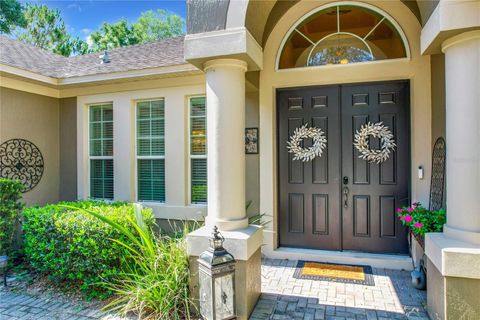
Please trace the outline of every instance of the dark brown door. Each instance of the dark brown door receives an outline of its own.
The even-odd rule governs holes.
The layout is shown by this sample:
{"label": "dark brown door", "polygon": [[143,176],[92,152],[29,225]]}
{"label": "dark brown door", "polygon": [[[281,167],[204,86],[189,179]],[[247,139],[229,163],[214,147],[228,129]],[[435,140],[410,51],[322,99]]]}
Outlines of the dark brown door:
{"label": "dark brown door", "polygon": [[[331,86],[284,89],[278,89],[277,94],[278,126],[279,239],[280,246],[335,250],[352,250],[359,251],[407,253],[406,231],[395,217],[395,208],[408,202],[409,152],[408,115],[408,82],[387,82],[378,84]],[[367,121],[376,122],[382,121],[392,129],[398,147],[388,160],[380,165],[370,164],[360,159],[353,145],[354,132]],[[286,143],[296,129],[307,123],[313,127],[321,128],[327,136],[327,147],[322,156],[308,162],[293,160],[293,155],[288,152]],[[302,146],[309,147],[313,143],[310,139],[305,139]],[[378,148],[378,141],[371,139],[371,148]]]}
{"label": "dark brown door", "polygon": [[[409,193],[409,151],[408,82],[390,82],[389,83],[358,85],[347,85],[341,87],[342,103],[342,175],[345,183],[342,188],[347,188],[346,199],[342,199],[343,221],[343,249],[360,251],[408,253],[405,229],[396,217],[395,211],[397,207],[408,204]],[[381,122],[390,129],[393,134],[397,146],[395,150],[386,161],[379,164],[370,163],[359,158],[359,153],[353,145],[355,131],[368,122],[376,123]],[[370,138],[370,148],[375,149],[380,148],[380,139]]]}

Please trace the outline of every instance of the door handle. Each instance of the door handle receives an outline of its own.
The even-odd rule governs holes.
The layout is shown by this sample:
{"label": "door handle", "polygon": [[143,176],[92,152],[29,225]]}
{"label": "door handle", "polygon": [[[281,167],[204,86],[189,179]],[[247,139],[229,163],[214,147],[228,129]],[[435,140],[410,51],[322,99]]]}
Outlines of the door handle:
{"label": "door handle", "polygon": [[349,188],[345,186],[343,189],[344,204],[344,208],[348,208],[348,198]]}

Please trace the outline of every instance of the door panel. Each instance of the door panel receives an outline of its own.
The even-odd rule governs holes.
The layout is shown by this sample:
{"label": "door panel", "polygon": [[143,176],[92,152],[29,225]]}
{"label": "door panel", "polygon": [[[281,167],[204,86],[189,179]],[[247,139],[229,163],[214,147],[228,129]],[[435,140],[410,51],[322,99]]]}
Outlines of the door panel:
{"label": "door panel", "polygon": [[[278,155],[279,169],[279,241],[281,246],[288,246],[320,249],[341,250],[341,244],[339,198],[340,178],[339,151],[339,90],[338,86],[316,88],[279,90],[277,98],[278,114],[278,143],[279,151]],[[293,155],[288,153],[286,143],[296,128],[300,127],[305,123],[323,129],[327,138],[327,146],[323,152],[322,157],[309,162],[293,161]],[[304,140],[304,147],[311,147],[312,141]]]}
{"label": "door panel", "polygon": [[[359,251],[407,253],[406,231],[395,215],[395,208],[408,204],[409,176],[409,157],[408,82],[389,82],[387,83],[359,85],[346,85],[341,87],[342,103],[342,175],[348,178],[349,183],[345,185],[348,189],[347,206],[342,207],[343,217],[343,249]],[[382,122],[392,131],[397,147],[386,161],[378,165],[358,158],[359,153],[353,145],[355,132],[364,124],[370,121],[371,123]],[[375,149],[380,148],[380,139],[370,138],[370,148]]]}
{"label": "door panel", "polygon": [[[277,90],[279,214],[279,242],[281,246],[334,250],[352,250],[359,251],[407,253],[406,231],[395,216],[395,208],[408,203],[409,171],[408,82],[396,81],[374,84],[313,87]],[[359,158],[359,153],[353,145],[355,132],[364,124],[368,122],[382,122],[393,132],[397,147],[388,160],[377,166]],[[295,130],[305,124],[323,129],[327,138],[327,146],[321,157],[308,162],[293,160],[293,155],[288,153],[286,143]],[[371,148],[379,148],[380,140],[372,138],[370,142]],[[313,142],[306,139],[303,146],[308,148]],[[346,195],[344,187],[348,187]]]}

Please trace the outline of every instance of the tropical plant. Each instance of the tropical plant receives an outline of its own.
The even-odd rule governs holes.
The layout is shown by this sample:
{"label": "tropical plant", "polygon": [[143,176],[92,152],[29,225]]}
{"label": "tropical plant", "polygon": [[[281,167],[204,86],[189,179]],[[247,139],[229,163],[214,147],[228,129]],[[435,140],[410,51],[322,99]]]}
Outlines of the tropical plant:
{"label": "tropical plant", "polygon": [[69,56],[79,54],[83,54],[88,52],[88,46],[86,42],[78,38],[74,38],[68,34],[67,29],[59,11],[56,9],[50,9],[45,5],[27,4],[24,14],[24,18],[26,22],[25,27],[16,32],[16,37],[19,39],[36,46],[64,56]]}
{"label": "tropical plant", "polygon": [[[95,298],[105,298],[111,294],[110,290],[103,285],[102,281],[108,281],[120,274],[122,263],[129,263],[129,251],[123,246],[108,239],[116,239],[131,247],[135,243],[122,233],[90,215],[78,210],[82,208],[94,212],[112,221],[135,234],[136,230],[130,223],[134,216],[133,206],[122,202],[109,203],[89,200],[87,201],[67,202],[39,207],[32,207],[24,209],[24,219],[23,223],[24,237],[23,246],[26,259],[34,270],[47,276],[52,281],[57,283],[62,282],[65,289],[80,290],[88,299]],[[144,209],[142,213],[146,226],[152,226],[154,218],[150,209]]]}
{"label": "tropical plant", "polygon": [[[143,218],[140,205],[135,205],[135,218],[129,218],[129,228],[118,223],[98,212],[88,209],[77,209],[82,212],[90,215],[105,223],[121,234],[122,238],[110,238],[112,243],[122,246],[129,254],[122,259],[122,271],[109,281],[103,284],[117,295],[105,308],[126,314],[132,312],[138,314],[139,318],[164,319],[189,319],[191,315],[190,305],[191,301],[189,290],[189,262],[186,250],[185,237],[187,230],[175,237],[157,236]],[[71,207],[66,207],[73,210],[77,208]]]}
{"label": "tropical plant", "polygon": [[432,232],[442,232],[443,226],[446,222],[446,213],[444,209],[434,210],[429,210],[425,208],[418,202],[411,204],[411,206],[399,208],[397,210],[397,214],[403,225],[407,226],[415,236],[424,237],[425,233]]}
{"label": "tropical plant", "polygon": [[0,256],[7,255],[11,255],[13,251],[13,241],[16,229],[18,225],[23,204],[21,203],[22,195],[21,191],[24,189],[24,185],[20,181],[0,178]]}
{"label": "tropical plant", "polygon": [[0,0],[0,33],[8,34],[17,27],[26,27],[26,22],[23,13],[24,7],[16,0]]}
{"label": "tropical plant", "polygon": [[[249,224],[257,225],[259,226],[266,227],[271,221],[271,219],[266,219],[266,217],[270,217],[271,216],[264,213],[256,213],[256,214],[249,216],[248,221],[249,219]],[[249,200],[246,204],[246,211],[251,206],[252,202],[252,200]]]}

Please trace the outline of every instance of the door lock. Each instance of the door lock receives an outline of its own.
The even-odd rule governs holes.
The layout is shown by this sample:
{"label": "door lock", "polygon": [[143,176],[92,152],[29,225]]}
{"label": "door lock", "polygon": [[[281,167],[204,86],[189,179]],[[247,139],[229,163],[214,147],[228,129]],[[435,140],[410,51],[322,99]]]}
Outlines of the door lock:
{"label": "door lock", "polygon": [[346,185],[348,184],[349,180],[347,176],[344,176],[343,179],[343,184]]}

